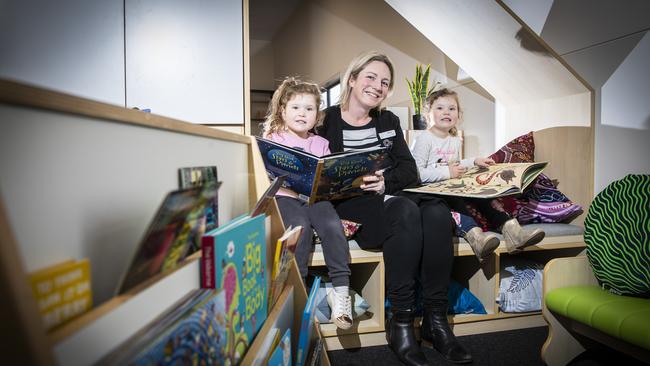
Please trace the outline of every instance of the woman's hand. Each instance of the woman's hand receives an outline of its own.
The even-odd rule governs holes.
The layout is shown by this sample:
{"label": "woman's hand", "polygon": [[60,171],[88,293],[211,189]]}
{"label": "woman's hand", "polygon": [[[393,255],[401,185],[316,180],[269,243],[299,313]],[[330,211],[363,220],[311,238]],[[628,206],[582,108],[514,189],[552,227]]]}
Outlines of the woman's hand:
{"label": "woman's hand", "polygon": [[468,169],[462,166],[461,166],[459,162],[457,162],[450,164],[449,167],[450,178],[458,178],[462,176],[467,170]]}
{"label": "woman's hand", "polygon": [[494,160],[490,158],[485,158],[479,157],[474,160],[474,165],[481,167],[487,167],[495,164],[495,161]]}
{"label": "woman's hand", "polygon": [[368,175],[363,177],[363,184],[359,187],[366,191],[370,191],[375,192],[378,194],[383,194],[385,190],[385,186],[383,174],[383,170],[379,170],[373,175]]}

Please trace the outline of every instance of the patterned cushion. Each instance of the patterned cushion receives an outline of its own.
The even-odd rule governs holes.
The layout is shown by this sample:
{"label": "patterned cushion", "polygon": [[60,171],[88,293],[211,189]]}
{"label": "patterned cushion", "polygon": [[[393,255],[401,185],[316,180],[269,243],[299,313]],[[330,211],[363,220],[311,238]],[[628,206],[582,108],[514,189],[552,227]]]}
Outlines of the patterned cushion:
{"label": "patterned cushion", "polygon": [[613,182],[595,197],[585,220],[585,232],[584,236],[587,247],[587,254],[595,276],[603,288],[615,294],[650,297],[650,175],[628,175],[623,179]]}
{"label": "patterned cushion", "polygon": [[499,163],[534,162],[534,153],[535,147],[533,133],[532,131],[527,134],[518,137],[509,142],[491,155],[488,157]]}
{"label": "patterned cushion", "polygon": [[[522,195],[498,198],[494,200],[493,206],[507,213],[512,217],[516,217],[521,224],[542,223],[568,223],[583,213],[582,207],[574,203],[565,195],[557,189],[557,184],[551,179],[542,173]],[[535,147],[533,131],[512,140],[488,157],[499,163],[535,162],[534,152]],[[468,207],[479,226],[486,230],[496,229],[489,226],[487,220],[473,207]]]}

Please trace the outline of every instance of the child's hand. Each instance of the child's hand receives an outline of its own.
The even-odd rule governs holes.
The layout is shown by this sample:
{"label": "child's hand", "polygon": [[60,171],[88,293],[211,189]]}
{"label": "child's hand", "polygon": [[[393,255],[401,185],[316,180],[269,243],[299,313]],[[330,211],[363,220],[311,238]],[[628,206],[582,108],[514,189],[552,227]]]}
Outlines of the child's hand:
{"label": "child's hand", "polygon": [[485,158],[479,157],[474,160],[474,165],[481,167],[487,167],[495,164],[495,161],[494,160],[490,158]]}
{"label": "child's hand", "polygon": [[450,178],[458,178],[462,176],[467,170],[468,169],[460,165],[461,164],[457,162],[450,165],[449,164],[449,168]]}
{"label": "child's hand", "polygon": [[373,175],[368,175],[363,177],[364,184],[361,185],[360,188],[366,191],[372,191],[378,194],[383,194],[385,190],[385,186],[383,174],[383,170],[379,170]]}

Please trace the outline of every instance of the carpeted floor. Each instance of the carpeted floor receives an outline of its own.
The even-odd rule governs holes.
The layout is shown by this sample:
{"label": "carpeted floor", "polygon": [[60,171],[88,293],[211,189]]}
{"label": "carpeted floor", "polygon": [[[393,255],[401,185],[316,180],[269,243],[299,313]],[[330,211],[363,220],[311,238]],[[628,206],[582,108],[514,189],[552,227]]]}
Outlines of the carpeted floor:
{"label": "carpeted floor", "polygon": [[[543,366],[544,364],[541,358],[541,348],[547,336],[548,327],[538,327],[518,330],[481,334],[461,337],[459,338],[472,354],[475,361],[470,365],[491,365],[495,366],[520,365],[532,366],[537,365]],[[358,366],[369,365],[376,366],[400,364],[387,345],[346,350],[340,350],[327,352],[332,366]],[[570,364],[576,366],[635,365],[640,363],[608,349],[595,352],[587,352]],[[451,365],[436,351],[430,348],[423,347],[425,355],[433,365]]]}

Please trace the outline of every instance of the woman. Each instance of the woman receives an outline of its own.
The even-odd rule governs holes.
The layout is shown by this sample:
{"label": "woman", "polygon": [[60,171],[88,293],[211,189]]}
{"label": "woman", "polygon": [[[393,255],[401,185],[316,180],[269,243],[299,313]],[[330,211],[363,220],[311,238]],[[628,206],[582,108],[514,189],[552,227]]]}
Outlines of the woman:
{"label": "woman", "polygon": [[407,194],[400,190],[418,185],[419,181],[416,165],[404,139],[398,118],[389,111],[380,111],[381,104],[394,87],[394,72],[392,63],[388,57],[376,52],[367,52],[354,59],[342,78],[340,104],[326,109],[324,124],[318,133],[328,140],[332,152],[382,145],[388,149],[392,165],[387,171],[364,177],[363,189],[372,193],[334,203],[340,217],[361,223],[361,228],[357,235],[357,241],[362,248],[381,248],[383,252],[388,296],[393,316],[387,326],[388,343],[402,363],[409,365],[426,365],[427,361],[415,338],[413,326],[416,282],[421,283],[425,311],[421,332],[422,339],[431,343],[449,361],[459,363],[472,362],[471,356],[456,339],[447,322],[447,292],[453,259],[451,212],[442,201],[430,195]]}

